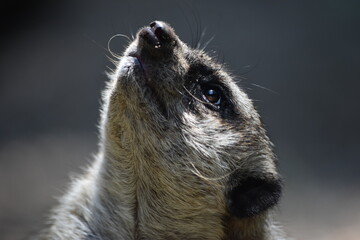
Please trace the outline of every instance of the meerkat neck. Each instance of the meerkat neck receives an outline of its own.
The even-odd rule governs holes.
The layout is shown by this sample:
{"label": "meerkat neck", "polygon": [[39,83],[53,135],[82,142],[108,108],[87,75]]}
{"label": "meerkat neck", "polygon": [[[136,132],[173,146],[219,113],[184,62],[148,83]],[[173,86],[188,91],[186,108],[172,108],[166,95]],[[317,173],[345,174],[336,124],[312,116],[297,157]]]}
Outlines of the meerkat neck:
{"label": "meerkat neck", "polygon": [[[193,198],[202,191],[209,191],[209,189],[202,189],[198,192],[197,187],[183,181],[185,173],[175,174],[159,164],[159,160],[152,157],[145,158],[135,153],[130,157],[128,153],[120,154],[107,151],[103,156],[102,165],[99,170],[100,182],[97,199],[98,203],[94,204],[96,215],[93,219],[101,219],[102,224],[95,223],[98,232],[106,232],[102,235],[122,236],[123,239],[220,239],[223,234],[223,222],[221,214],[214,213],[213,209],[223,207],[216,205],[220,200],[214,200],[204,196]],[[214,205],[208,208],[208,201]]]}
{"label": "meerkat neck", "polygon": [[[95,222],[94,227],[97,231],[107,236],[111,236],[115,237],[122,236],[122,239],[152,239],[156,237],[159,239],[182,239],[192,237],[195,239],[219,239],[224,233],[229,237],[226,239],[257,240],[269,240],[268,236],[271,236],[268,224],[268,214],[242,220],[235,218],[231,218],[225,222],[222,216],[212,216],[205,209],[201,209],[202,206],[207,206],[203,202],[195,200],[190,204],[180,199],[192,199],[185,194],[190,194],[188,188],[181,194],[176,195],[176,192],[182,192],[176,186],[176,179],[173,180],[160,169],[157,174],[155,179],[150,179],[148,175],[141,172],[141,168],[135,169],[134,162],[140,161],[135,154],[132,158],[128,158],[105,151],[106,153],[102,156],[101,167],[96,167],[101,180],[97,179],[98,188],[97,203],[93,205],[96,209],[94,219],[95,221],[101,218],[101,222]],[[165,176],[169,180],[168,184],[162,183],[157,179]],[[205,216],[194,215],[194,208]],[[179,208],[183,207],[180,212],[175,210],[174,207]],[[168,192],[163,192],[165,187]],[[170,200],[170,204],[166,202]]]}

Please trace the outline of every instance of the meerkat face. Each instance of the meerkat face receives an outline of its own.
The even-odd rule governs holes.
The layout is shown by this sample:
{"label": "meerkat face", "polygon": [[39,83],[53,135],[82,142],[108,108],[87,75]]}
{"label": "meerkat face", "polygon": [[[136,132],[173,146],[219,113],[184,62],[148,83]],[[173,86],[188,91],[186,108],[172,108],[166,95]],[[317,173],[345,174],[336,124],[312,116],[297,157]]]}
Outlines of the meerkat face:
{"label": "meerkat face", "polygon": [[[144,155],[150,154],[146,151],[157,151],[157,163],[182,177],[181,184],[195,188],[201,188],[207,185],[221,186],[207,189],[200,194],[215,196],[219,202],[217,211],[225,215],[245,218],[260,214],[277,203],[281,192],[281,185],[271,144],[265,133],[258,115],[251,101],[237,84],[232,76],[226,72],[223,66],[217,63],[201,50],[192,49],[180,40],[171,27],[163,22],[156,21],[138,31],[136,38],[125,51],[113,76],[108,97],[108,133],[113,144],[124,141],[129,145],[136,143],[142,146]],[[133,152],[140,151],[137,147]],[[128,136],[126,141],[122,137]],[[151,178],[157,178],[156,174]]]}

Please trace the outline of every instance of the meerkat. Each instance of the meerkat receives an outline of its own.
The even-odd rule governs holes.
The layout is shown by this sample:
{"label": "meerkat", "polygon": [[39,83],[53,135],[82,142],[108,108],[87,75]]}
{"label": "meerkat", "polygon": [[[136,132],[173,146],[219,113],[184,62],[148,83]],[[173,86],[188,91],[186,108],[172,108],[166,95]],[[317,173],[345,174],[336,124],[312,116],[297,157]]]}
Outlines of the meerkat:
{"label": "meerkat", "polygon": [[66,194],[60,200],[59,206],[54,209],[48,222],[48,226],[37,239],[89,239],[108,240],[121,239],[128,240],[152,239],[283,240],[287,239],[273,218],[272,210],[281,196],[282,182],[277,169],[277,161],[259,116],[248,96],[236,83],[234,77],[226,71],[223,65],[218,63],[201,50],[191,48],[179,39],[169,24],[156,20],[148,26],[141,28],[120,59],[103,94],[100,129],[100,149],[92,165],[83,176],[75,180]]}

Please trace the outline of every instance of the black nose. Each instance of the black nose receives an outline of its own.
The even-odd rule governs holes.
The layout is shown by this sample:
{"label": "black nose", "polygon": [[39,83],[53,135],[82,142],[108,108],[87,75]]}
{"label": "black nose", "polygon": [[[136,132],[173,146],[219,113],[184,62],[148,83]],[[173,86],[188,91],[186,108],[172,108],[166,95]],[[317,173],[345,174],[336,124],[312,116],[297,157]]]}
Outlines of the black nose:
{"label": "black nose", "polygon": [[150,22],[150,26],[151,30],[155,35],[158,39],[161,45],[162,44],[163,44],[170,41],[170,38],[168,30],[170,28],[164,23],[159,21],[155,21],[151,23]]}
{"label": "black nose", "polygon": [[149,24],[149,26],[142,29],[139,33],[140,40],[143,42],[143,48],[145,49],[153,55],[159,55],[157,54],[165,55],[163,54],[170,51],[175,45],[176,40],[176,36],[174,32],[171,27],[167,24],[163,22],[159,21],[154,21]]}

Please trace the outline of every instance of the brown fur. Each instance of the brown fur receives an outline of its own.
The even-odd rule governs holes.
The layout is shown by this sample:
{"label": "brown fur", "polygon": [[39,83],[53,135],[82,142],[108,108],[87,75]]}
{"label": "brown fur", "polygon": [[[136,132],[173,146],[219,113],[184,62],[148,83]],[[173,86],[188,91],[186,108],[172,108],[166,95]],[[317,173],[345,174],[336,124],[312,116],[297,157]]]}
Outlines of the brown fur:
{"label": "brown fur", "polygon": [[[40,239],[202,239],[281,240],[285,238],[271,217],[271,208],[277,199],[257,211],[256,205],[249,209],[249,216],[241,217],[244,206],[231,205],[240,212],[233,213],[230,207],[231,194],[239,187],[247,188],[241,185],[250,177],[272,183],[280,179],[271,145],[250,99],[235,83],[233,77],[227,73],[223,66],[218,64],[201,50],[191,49],[176,36],[174,30],[166,23],[156,22],[165,29],[164,40],[152,44],[160,36],[152,37],[153,28],[144,28],[139,31],[136,38],[128,47],[111,77],[107,88],[104,92],[100,134],[101,138],[100,150],[93,164],[84,176],[75,181],[54,212],[49,222],[49,226],[42,234]],[[200,90],[203,79],[216,82],[224,88],[223,96],[225,103],[224,110],[213,110],[214,106],[207,102]],[[262,191],[256,191],[254,196],[258,197],[261,204],[268,199],[261,197]],[[251,187],[246,191],[255,191],[257,186]],[[235,192],[235,196],[242,198],[242,193]]]}

